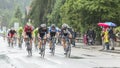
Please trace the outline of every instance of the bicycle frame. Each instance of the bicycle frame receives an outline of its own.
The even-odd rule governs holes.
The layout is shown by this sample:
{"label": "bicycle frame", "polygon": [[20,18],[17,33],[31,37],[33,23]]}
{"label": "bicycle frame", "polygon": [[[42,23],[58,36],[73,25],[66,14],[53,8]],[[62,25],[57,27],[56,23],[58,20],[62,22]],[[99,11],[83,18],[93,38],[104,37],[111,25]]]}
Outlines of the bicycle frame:
{"label": "bicycle frame", "polygon": [[66,54],[67,52],[66,57],[70,58],[71,50],[70,39],[67,37],[65,37],[65,41],[67,45],[66,46]]}
{"label": "bicycle frame", "polygon": [[54,35],[51,39],[52,46],[51,49],[52,53],[50,54],[54,55],[55,53],[55,42],[56,40]]}
{"label": "bicycle frame", "polygon": [[41,57],[44,58],[45,54],[45,41],[43,40],[46,40],[42,38],[41,41],[42,42],[41,49]]}
{"label": "bicycle frame", "polygon": [[30,38],[28,36],[26,39],[26,43],[27,49],[26,50],[28,51],[28,55],[31,55],[32,57],[32,46],[30,44]]}

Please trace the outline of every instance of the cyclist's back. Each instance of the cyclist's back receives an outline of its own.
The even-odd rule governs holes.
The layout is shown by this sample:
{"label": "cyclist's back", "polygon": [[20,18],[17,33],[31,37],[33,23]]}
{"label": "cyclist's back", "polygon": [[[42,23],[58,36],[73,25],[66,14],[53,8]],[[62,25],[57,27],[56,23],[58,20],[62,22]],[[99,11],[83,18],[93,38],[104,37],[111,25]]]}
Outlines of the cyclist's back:
{"label": "cyclist's back", "polygon": [[38,28],[36,28],[35,30],[34,28],[33,35],[35,38],[36,38],[38,34]]}
{"label": "cyclist's back", "polygon": [[23,28],[21,26],[18,30],[18,36],[21,37],[23,32]]}
{"label": "cyclist's back", "polygon": [[11,39],[15,34],[17,32],[13,29],[10,29],[9,33],[8,31],[8,35]]}

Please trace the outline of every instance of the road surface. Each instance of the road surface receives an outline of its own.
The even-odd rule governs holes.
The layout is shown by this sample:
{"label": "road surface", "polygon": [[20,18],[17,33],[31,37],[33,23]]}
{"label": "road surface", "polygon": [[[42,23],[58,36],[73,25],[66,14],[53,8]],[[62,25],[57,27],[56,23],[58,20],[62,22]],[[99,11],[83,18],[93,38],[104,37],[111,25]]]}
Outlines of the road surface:
{"label": "road surface", "polygon": [[75,48],[72,48],[72,53],[71,58],[66,58],[63,53],[64,53],[63,49],[62,47],[57,45],[56,47],[56,51],[55,56],[51,56],[49,52],[49,48],[47,45],[46,50],[46,54],[44,59],[42,58],[41,57],[38,53],[40,52],[38,51],[36,51],[33,47],[33,55],[32,57],[28,57],[27,54],[26,49],[23,43],[23,47],[24,48],[20,49],[16,46],[14,48],[8,47],[7,42],[2,39],[2,37],[0,37],[0,64],[0,68],[105,68],[103,67],[108,68],[112,68],[117,67],[115,68],[120,68],[120,55],[116,53],[102,52],[99,51],[94,49]]}

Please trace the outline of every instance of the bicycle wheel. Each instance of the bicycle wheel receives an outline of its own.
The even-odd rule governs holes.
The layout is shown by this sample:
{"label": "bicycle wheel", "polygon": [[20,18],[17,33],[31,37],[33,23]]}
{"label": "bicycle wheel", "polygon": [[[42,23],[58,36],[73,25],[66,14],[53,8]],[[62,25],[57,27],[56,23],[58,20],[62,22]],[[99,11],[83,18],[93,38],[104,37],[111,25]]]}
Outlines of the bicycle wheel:
{"label": "bicycle wheel", "polygon": [[19,45],[18,43],[20,49],[21,47],[21,40],[19,40]]}
{"label": "bicycle wheel", "polygon": [[11,42],[11,46],[13,49],[13,39],[10,40],[12,40]]}
{"label": "bicycle wheel", "polygon": [[19,43],[19,48],[21,48],[21,43]]}
{"label": "bicycle wheel", "polygon": [[30,44],[30,40],[29,37],[26,41],[26,43],[27,49],[26,47],[28,54],[28,56],[32,56],[32,46]]}
{"label": "bicycle wheel", "polygon": [[67,57],[70,58],[71,52],[71,46],[69,44],[68,48]]}
{"label": "bicycle wheel", "polygon": [[38,41],[35,41],[35,49],[38,50],[38,47],[37,49],[38,45]]}
{"label": "bicycle wheel", "polygon": [[45,54],[45,45],[42,45],[41,52],[41,57],[44,58]]}
{"label": "bicycle wheel", "polygon": [[55,51],[55,45],[53,41],[52,43],[51,53],[54,57]]}
{"label": "bicycle wheel", "polygon": [[67,52],[66,57],[69,58],[70,58],[71,52],[71,46],[69,42],[67,42],[67,48],[66,52],[67,50],[66,54]]}
{"label": "bicycle wheel", "polygon": [[8,44],[10,48],[10,40],[8,40]]}
{"label": "bicycle wheel", "polygon": [[22,45],[23,41],[21,37],[20,42],[20,48],[22,48]]}

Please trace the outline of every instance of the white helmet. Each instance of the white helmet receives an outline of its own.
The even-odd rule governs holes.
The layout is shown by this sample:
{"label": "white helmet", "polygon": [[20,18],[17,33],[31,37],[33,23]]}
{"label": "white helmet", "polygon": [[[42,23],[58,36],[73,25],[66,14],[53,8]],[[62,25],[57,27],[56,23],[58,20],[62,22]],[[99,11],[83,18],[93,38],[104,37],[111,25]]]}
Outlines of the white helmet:
{"label": "white helmet", "polygon": [[51,27],[56,27],[55,24],[52,24]]}
{"label": "white helmet", "polygon": [[64,23],[62,26],[62,28],[68,28],[68,25]]}
{"label": "white helmet", "polygon": [[46,28],[46,24],[41,24],[40,27],[44,28],[45,26]]}

